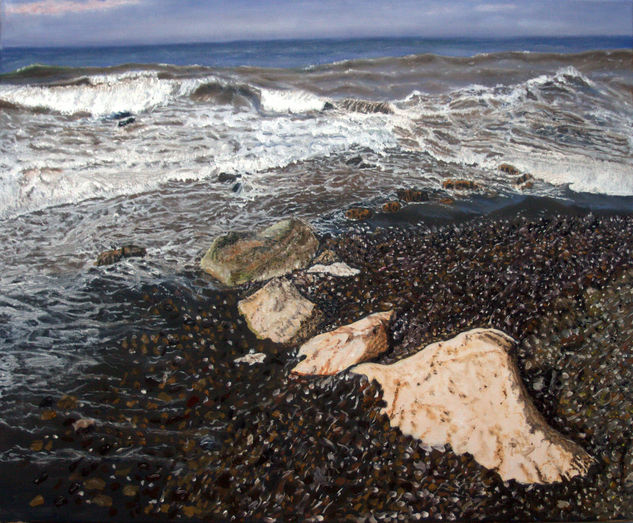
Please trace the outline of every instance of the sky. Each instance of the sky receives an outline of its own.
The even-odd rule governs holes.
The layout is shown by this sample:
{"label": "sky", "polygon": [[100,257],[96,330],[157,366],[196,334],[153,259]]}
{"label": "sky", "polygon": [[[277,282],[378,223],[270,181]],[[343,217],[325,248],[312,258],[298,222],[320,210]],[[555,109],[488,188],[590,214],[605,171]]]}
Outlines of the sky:
{"label": "sky", "polygon": [[457,36],[480,37],[607,35],[631,35],[633,28],[633,0],[280,0],[0,0],[2,16],[0,28],[0,42],[5,46],[41,46],[118,45],[302,38],[384,37],[388,36],[451,37]]}

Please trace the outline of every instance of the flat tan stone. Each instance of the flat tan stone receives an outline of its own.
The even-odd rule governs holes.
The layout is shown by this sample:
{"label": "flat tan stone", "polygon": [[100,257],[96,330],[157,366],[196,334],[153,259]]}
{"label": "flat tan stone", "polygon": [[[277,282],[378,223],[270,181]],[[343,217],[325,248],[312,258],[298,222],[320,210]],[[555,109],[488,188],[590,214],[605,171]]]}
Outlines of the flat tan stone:
{"label": "flat tan stone", "polygon": [[238,311],[245,316],[249,329],[260,338],[268,338],[277,343],[288,343],[308,337],[321,315],[315,304],[304,298],[290,281],[283,279],[274,279],[252,295],[238,303]]}
{"label": "flat tan stone", "polygon": [[387,311],[370,315],[356,322],[317,336],[302,345],[298,353],[307,357],[292,369],[293,373],[303,375],[331,375],[336,374],[360,362],[374,358],[388,349],[387,329],[394,311]]}
{"label": "flat tan stone", "polygon": [[391,426],[400,428],[404,434],[414,436],[430,446],[442,446],[448,443],[456,454],[470,453],[480,465],[497,471],[503,480],[514,479],[521,483],[552,483],[569,479],[587,472],[594,460],[582,448],[550,427],[531,402],[510,353],[515,343],[512,338],[500,331],[492,329],[477,329],[460,334],[451,340],[431,344],[416,354],[391,365],[366,363],[353,368],[352,372],[374,379],[383,387],[383,399],[388,405],[382,410],[390,419]]}

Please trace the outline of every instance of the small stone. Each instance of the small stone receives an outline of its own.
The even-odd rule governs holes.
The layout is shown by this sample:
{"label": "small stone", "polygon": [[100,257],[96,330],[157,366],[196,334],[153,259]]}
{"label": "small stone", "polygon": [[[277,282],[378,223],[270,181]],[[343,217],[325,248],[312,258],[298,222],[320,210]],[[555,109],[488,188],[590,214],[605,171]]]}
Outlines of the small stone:
{"label": "small stone", "polygon": [[101,507],[108,507],[112,506],[113,501],[111,497],[104,494],[97,494],[92,500],[93,503]]}
{"label": "small stone", "polygon": [[128,497],[132,497],[136,496],[139,490],[139,487],[135,485],[125,485],[122,490],[123,495]]}
{"label": "small stone", "polygon": [[51,410],[46,410],[48,411],[44,411],[41,415],[41,419],[45,421],[51,420],[57,417],[57,413],[55,411]]}
{"label": "small stone", "polygon": [[328,265],[317,264],[311,267],[306,272],[311,273],[328,274],[333,276],[342,277],[346,277],[353,276],[360,273],[360,270],[350,267],[346,263],[342,262],[339,262]]}
{"label": "small stone", "polygon": [[105,481],[99,478],[90,478],[83,482],[85,488],[88,490],[102,490],[104,489],[106,484]]}
{"label": "small stone", "polygon": [[37,507],[43,505],[45,501],[42,495],[36,495],[28,504],[32,507]]}
{"label": "small stone", "polygon": [[96,263],[97,266],[110,265],[115,263],[124,258],[133,257],[143,257],[147,254],[145,248],[133,245],[127,245],[120,248],[102,252],[98,257]]}
{"label": "small stone", "polygon": [[37,441],[33,441],[30,446],[30,449],[36,452],[38,452],[42,450],[43,448],[43,441],[39,440],[35,440]]}
{"label": "small stone", "polygon": [[72,426],[75,432],[82,431],[84,431],[94,426],[95,426],[96,423],[94,419],[85,418],[81,418],[73,423]]}
{"label": "small stone", "polygon": [[515,176],[519,174],[519,170],[517,168],[510,164],[506,163],[503,163],[499,165],[498,169],[503,172],[507,174],[509,174]]}
{"label": "small stone", "polygon": [[469,180],[457,179],[449,179],[444,181],[442,185],[444,189],[449,189],[461,191],[468,190],[473,190],[479,187],[477,183],[473,181]]}
{"label": "small stone", "polygon": [[238,358],[234,360],[234,363],[245,363],[249,365],[253,365],[255,364],[262,363],[266,358],[266,354],[262,353],[256,353],[252,354],[248,354],[244,356]]}
{"label": "small stone", "polygon": [[382,207],[383,212],[388,213],[394,213],[399,211],[402,207],[400,203],[396,201],[392,201],[385,203]]}
{"label": "small stone", "polygon": [[429,201],[429,197],[428,193],[424,191],[413,189],[404,189],[396,192],[397,196],[399,200],[409,203]]}
{"label": "small stone", "polygon": [[331,375],[336,374],[358,363],[375,357],[388,349],[387,329],[393,315],[393,311],[371,314],[358,321],[312,338],[300,348],[298,355],[307,357],[292,369],[293,373],[303,375]]}
{"label": "small stone", "polygon": [[331,250],[327,249],[319,254],[313,261],[314,264],[322,264],[327,265],[335,263],[340,260],[337,254]]}
{"label": "small stone", "polygon": [[345,213],[346,218],[350,220],[357,221],[361,221],[369,219],[372,214],[371,209],[358,207],[359,208],[352,208],[348,209]]}

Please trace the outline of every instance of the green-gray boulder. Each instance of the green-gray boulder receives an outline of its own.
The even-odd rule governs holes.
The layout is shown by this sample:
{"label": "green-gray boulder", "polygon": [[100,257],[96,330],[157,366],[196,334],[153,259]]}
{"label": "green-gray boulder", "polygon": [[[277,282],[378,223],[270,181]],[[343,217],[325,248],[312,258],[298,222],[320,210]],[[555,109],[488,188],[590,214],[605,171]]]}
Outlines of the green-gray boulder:
{"label": "green-gray boulder", "polygon": [[242,284],[251,281],[262,281],[287,274],[297,269],[305,268],[316,254],[319,244],[310,226],[301,220],[292,218],[280,221],[265,229],[256,233],[248,232],[231,232],[216,238],[200,262],[201,268],[224,284],[230,286]]}

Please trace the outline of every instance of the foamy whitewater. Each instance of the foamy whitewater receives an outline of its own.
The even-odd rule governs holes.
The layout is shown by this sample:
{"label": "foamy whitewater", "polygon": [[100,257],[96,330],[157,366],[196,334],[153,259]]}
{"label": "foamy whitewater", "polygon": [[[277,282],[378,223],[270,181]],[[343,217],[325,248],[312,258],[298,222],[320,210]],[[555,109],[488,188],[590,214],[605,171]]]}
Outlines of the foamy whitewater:
{"label": "foamy whitewater", "polygon": [[[631,206],[633,191],[633,79],[631,50],[605,50],[570,54],[501,52],[462,57],[416,54],[401,57],[340,60],[325,65],[316,58],[292,68],[186,66],[143,64],[103,67],[57,67],[34,64],[0,76],[0,339],[4,340],[0,362],[0,423],[30,425],[22,407],[23,394],[39,397],[69,390],[71,381],[103,363],[109,342],[145,320],[142,312],[129,310],[117,296],[150,285],[190,285],[198,260],[215,235],[225,230],[255,228],[289,215],[301,216],[324,228],[341,221],[344,208],[357,203],[377,209],[401,188],[417,188],[441,195],[446,177],[474,180],[484,189],[455,203],[455,211],[484,212],[529,196],[608,207]],[[98,252],[130,242],[147,247],[148,258],[107,268],[93,267]],[[514,177],[497,169],[504,161],[535,177],[533,187],[518,189]],[[434,207],[421,204],[416,212],[433,216]],[[17,455],[3,453],[0,460],[21,459]]]}

